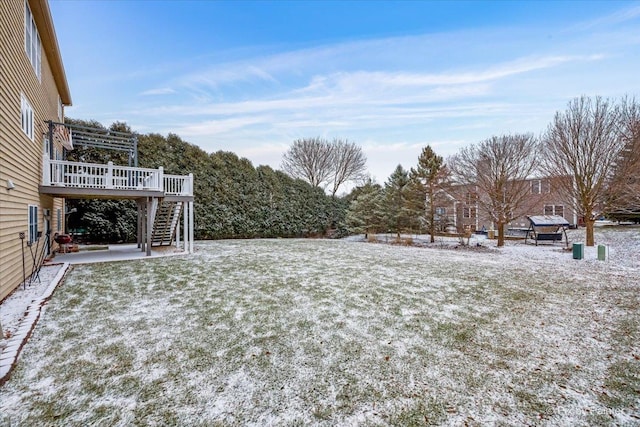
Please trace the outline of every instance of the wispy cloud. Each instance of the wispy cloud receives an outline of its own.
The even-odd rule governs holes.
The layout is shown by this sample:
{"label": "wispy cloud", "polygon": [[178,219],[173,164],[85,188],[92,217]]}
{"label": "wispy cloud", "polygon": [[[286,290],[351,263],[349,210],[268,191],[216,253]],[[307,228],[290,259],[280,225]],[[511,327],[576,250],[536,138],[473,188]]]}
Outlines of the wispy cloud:
{"label": "wispy cloud", "polygon": [[147,90],[140,93],[141,96],[150,96],[167,95],[176,93],[176,90],[172,88],[168,87],[163,87],[161,88],[156,88]]}
{"label": "wispy cloud", "polygon": [[277,83],[276,79],[267,71],[263,67],[257,66],[248,61],[243,61],[239,63],[223,64],[213,67],[209,67],[203,70],[190,73],[178,78],[176,83],[192,89],[204,89],[208,88],[217,89],[224,85],[235,84],[239,82],[247,83],[253,81]]}
{"label": "wispy cloud", "polygon": [[578,24],[569,28],[575,31],[580,31],[591,30],[595,28],[609,27],[635,20],[640,19],[640,7],[637,3],[632,6],[612,13],[591,21]]}
{"label": "wispy cloud", "polygon": [[271,99],[238,100],[230,102],[213,102],[206,100],[196,103],[188,102],[158,106],[134,111],[136,115],[181,117],[174,126],[175,130],[186,137],[210,135],[219,138],[229,138],[235,133],[251,133],[251,129],[260,128],[266,133],[285,134],[310,132],[315,133],[330,130],[337,132],[346,130],[394,128],[432,121],[439,119],[470,118],[496,114],[505,115],[511,110],[508,103],[473,102],[491,94],[497,81],[519,75],[560,66],[564,64],[597,61],[604,58],[600,55],[556,55],[552,56],[524,57],[502,63],[455,73],[418,73],[359,70],[312,76],[303,88],[295,87],[271,95]]}

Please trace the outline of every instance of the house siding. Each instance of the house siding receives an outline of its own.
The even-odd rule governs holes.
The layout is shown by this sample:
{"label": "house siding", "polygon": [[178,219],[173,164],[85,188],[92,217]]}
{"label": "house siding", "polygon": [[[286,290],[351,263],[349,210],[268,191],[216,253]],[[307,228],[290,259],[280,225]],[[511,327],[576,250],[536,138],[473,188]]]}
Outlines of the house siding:
{"label": "house siding", "polygon": [[[19,232],[28,232],[28,205],[38,206],[38,231],[44,231],[44,208],[50,211],[50,223],[52,234],[58,227],[56,209],[63,209],[63,200],[39,194],[38,188],[41,181],[43,144],[48,128],[46,120],[59,121],[58,112],[59,91],[50,66],[50,59],[42,45],[41,80],[37,76],[25,51],[24,28],[25,0],[3,0],[0,12],[0,62],[0,263],[2,272],[0,276],[0,302],[23,281],[22,250]],[[27,98],[34,111],[34,136],[33,141],[23,132],[21,124],[21,94]],[[32,263],[31,255],[25,240],[25,260],[27,273],[31,273]],[[40,23],[36,20],[41,39],[51,32],[41,30]],[[41,2],[32,0],[32,10],[37,7],[42,11]],[[7,190],[7,179],[15,183],[15,189]],[[40,246],[45,242],[41,239]]]}

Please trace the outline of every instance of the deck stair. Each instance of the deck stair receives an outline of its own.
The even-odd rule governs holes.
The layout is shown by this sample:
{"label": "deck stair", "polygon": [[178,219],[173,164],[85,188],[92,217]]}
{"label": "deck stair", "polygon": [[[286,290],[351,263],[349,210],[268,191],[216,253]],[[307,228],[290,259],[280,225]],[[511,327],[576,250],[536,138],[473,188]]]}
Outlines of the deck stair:
{"label": "deck stair", "polygon": [[152,246],[168,246],[172,244],[175,237],[177,227],[179,226],[179,219],[182,212],[183,202],[169,201],[162,200],[156,210],[153,227],[152,238]]}

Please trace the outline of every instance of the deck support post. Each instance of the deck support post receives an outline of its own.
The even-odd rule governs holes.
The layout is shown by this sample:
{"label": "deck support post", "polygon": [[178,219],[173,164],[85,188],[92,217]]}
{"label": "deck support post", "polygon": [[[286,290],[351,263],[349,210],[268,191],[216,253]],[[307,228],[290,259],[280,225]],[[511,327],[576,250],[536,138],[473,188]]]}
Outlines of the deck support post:
{"label": "deck support post", "polygon": [[[176,231],[175,246],[178,251],[180,248],[180,217],[178,217],[176,223]],[[183,202],[183,207],[182,212],[184,212],[184,204]]]}
{"label": "deck support post", "polygon": [[186,201],[184,205],[183,216],[183,234],[184,252],[188,252],[189,248],[188,247],[189,238],[188,229],[188,222],[189,206],[187,202]]}
{"label": "deck support post", "polygon": [[194,250],[194,203],[195,202],[192,201],[188,202],[189,208],[189,248],[188,252],[193,254]]}
{"label": "deck support post", "polygon": [[136,239],[137,247],[141,249],[142,239],[142,228],[143,208],[140,200],[136,200],[137,215],[136,234]]}
{"label": "deck support post", "polygon": [[141,228],[140,237],[140,248],[142,252],[146,252],[146,243],[147,227],[146,229],[147,223],[146,219],[147,213],[147,204],[146,200],[141,200],[140,203],[141,212],[140,217],[140,230]]}
{"label": "deck support post", "polygon": [[153,226],[153,211],[152,206],[154,198],[148,197],[146,204],[146,255],[149,256],[151,255],[152,232]]}

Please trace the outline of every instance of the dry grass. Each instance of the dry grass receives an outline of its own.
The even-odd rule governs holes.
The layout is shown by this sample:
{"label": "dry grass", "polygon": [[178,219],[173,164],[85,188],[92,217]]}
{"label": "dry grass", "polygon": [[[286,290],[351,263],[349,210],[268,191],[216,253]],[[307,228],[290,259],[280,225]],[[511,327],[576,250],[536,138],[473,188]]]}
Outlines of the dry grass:
{"label": "dry grass", "polygon": [[541,259],[521,259],[504,251],[472,252],[322,240],[211,241],[198,245],[196,256],[76,267],[55,296],[10,381],[0,391],[0,425],[310,425],[607,425],[640,423],[640,273],[633,269],[618,269],[614,263],[582,263],[579,268],[566,269],[572,255],[556,251]]}

